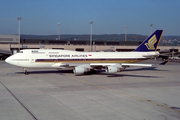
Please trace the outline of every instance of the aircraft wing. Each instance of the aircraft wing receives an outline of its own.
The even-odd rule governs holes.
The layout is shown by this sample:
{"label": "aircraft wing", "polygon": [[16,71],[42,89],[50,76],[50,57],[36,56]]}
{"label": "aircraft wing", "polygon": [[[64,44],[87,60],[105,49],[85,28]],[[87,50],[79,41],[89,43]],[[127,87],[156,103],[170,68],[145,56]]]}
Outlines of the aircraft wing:
{"label": "aircraft wing", "polygon": [[60,64],[58,63],[54,66],[59,67],[68,67],[72,68],[77,67],[82,67],[91,69],[95,68],[99,68],[99,69],[108,67],[109,66],[120,66],[124,68],[129,67],[153,67],[159,65],[164,65],[168,63],[168,61],[163,61],[162,63],[158,64],[144,64],[130,63],[65,63],[61,64],[63,63]]}
{"label": "aircraft wing", "polygon": [[130,67],[130,66],[143,67],[151,67],[156,65],[154,64],[137,64],[131,63],[133,64],[129,63],[122,63],[122,66],[126,66]]}
{"label": "aircraft wing", "polygon": [[86,69],[90,70],[91,69],[107,69],[109,67],[120,69],[124,69],[128,67],[134,66],[135,67],[151,67],[156,65],[154,64],[142,64],[126,63],[65,63],[61,64],[57,64],[52,66],[54,67],[56,66],[58,68],[75,68],[77,67]]}
{"label": "aircraft wing", "polygon": [[[157,65],[158,64],[144,64],[128,63],[63,63],[65,65],[64,67],[72,68],[75,74],[76,75],[80,75],[84,73],[92,70],[96,70],[101,69],[99,70],[104,70],[108,73],[113,73],[120,72],[127,68],[128,67],[133,67],[131,66],[138,67],[156,67]],[[163,61],[163,62],[158,65],[165,65],[168,61]]]}
{"label": "aircraft wing", "polygon": [[141,67],[151,67],[156,65],[152,64],[140,64],[126,63],[83,63],[85,64],[81,63],[68,63],[58,64],[59,63],[55,64],[51,67],[60,68],[67,68],[67,67],[71,68],[78,67],[82,67],[92,69],[97,68],[101,69],[102,68],[106,68],[108,66],[122,66],[124,68],[132,66]]}
{"label": "aircraft wing", "polygon": [[90,63],[90,66],[94,67],[99,66],[100,66],[104,67],[114,65],[118,65],[118,64],[123,66],[126,67],[134,66],[141,67],[150,67],[155,65],[151,64],[141,64],[127,63]]}
{"label": "aircraft wing", "polygon": [[128,67],[132,66],[141,67],[148,67],[155,66],[155,64],[141,64],[127,63],[65,63],[61,64],[54,64],[53,67],[73,67],[71,68],[80,66],[85,67],[86,66],[88,68],[102,67],[103,69],[103,67],[112,66],[121,65],[123,67]]}
{"label": "aircraft wing", "polygon": [[156,67],[158,65],[165,65],[170,61],[163,61],[162,63],[156,64],[144,64],[130,63],[90,63],[90,66],[93,67],[100,67],[115,66],[120,65],[124,68],[129,67]]}

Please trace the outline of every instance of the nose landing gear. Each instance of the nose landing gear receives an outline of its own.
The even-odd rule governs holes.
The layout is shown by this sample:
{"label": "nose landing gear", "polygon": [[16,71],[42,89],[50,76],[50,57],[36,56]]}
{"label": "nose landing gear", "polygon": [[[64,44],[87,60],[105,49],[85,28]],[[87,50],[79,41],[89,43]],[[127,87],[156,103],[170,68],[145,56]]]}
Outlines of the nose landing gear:
{"label": "nose landing gear", "polygon": [[29,74],[26,68],[22,68],[24,69],[24,74],[27,75]]}

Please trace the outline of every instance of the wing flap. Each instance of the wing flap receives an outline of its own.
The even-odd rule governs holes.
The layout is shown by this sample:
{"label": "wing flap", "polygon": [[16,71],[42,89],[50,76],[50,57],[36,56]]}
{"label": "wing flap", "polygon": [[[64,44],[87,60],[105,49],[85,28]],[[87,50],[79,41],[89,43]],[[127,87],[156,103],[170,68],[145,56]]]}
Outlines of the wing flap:
{"label": "wing flap", "polygon": [[[113,65],[115,65],[119,64],[126,67],[127,65],[128,67],[131,66],[144,67],[150,67],[155,65],[153,64],[141,64],[127,63],[91,63],[89,64],[92,68],[95,67],[105,67]],[[82,65],[85,65],[81,63],[81,64],[65,63],[68,64],[69,64],[69,66],[73,67],[74,65],[74,67]]]}
{"label": "wing flap", "polygon": [[151,67],[156,65],[153,64],[134,64],[128,63],[130,64],[126,63],[122,63],[122,66],[126,66],[130,67],[130,66],[143,67]]}

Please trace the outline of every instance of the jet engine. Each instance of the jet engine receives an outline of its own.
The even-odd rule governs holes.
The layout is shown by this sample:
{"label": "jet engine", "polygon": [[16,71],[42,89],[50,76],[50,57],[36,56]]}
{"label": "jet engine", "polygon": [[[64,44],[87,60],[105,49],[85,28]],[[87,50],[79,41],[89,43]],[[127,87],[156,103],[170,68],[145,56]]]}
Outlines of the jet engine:
{"label": "jet engine", "polygon": [[81,64],[83,65],[76,66],[73,70],[74,74],[77,75],[81,75],[91,70],[91,68],[89,64]]}
{"label": "jet engine", "polygon": [[123,71],[124,68],[119,64],[114,65],[108,66],[107,65],[106,72],[109,73],[114,73]]}
{"label": "jet engine", "polygon": [[74,74],[77,75],[81,75],[85,73],[86,71],[86,69],[82,67],[75,67],[73,70]]}

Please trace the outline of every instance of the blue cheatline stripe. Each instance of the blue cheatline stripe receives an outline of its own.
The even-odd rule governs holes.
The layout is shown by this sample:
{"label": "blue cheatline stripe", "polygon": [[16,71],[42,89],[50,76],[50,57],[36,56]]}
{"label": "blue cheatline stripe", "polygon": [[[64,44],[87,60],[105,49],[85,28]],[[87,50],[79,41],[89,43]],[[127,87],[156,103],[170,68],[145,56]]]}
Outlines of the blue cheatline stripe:
{"label": "blue cheatline stripe", "polygon": [[110,59],[102,58],[100,59],[36,59],[36,62],[73,62],[71,63],[76,62],[100,62],[98,63],[105,62],[116,62],[114,63],[119,62],[126,62],[124,63],[129,62],[133,62],[131,63],[136,62],[144,60],[147,60],[147,58],[136,58],[126,59],[128,58],[122,59],[123,58],[119,59],[115,58],[116,59]]}

